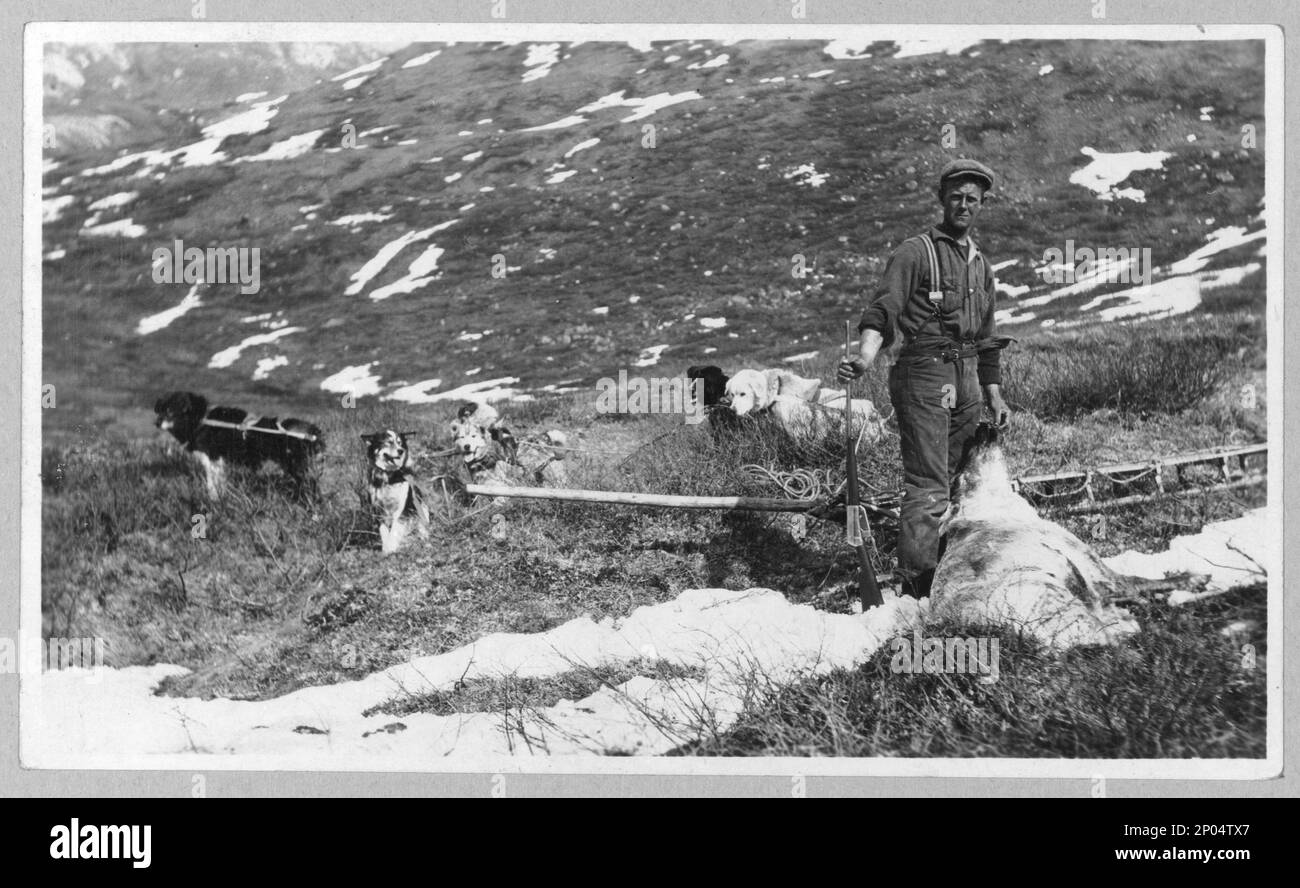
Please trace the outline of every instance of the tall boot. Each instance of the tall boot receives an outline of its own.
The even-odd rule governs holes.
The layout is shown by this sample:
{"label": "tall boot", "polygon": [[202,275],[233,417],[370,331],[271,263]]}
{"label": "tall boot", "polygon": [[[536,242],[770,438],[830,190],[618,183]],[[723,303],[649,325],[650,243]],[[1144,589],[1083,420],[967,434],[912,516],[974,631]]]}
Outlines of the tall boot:
{"label": "tall boot", "polygon": [[935,570],[932,568],[922,572],[913,578],[903,578],[901,593],[910,596],[919,600],[930,596]]}

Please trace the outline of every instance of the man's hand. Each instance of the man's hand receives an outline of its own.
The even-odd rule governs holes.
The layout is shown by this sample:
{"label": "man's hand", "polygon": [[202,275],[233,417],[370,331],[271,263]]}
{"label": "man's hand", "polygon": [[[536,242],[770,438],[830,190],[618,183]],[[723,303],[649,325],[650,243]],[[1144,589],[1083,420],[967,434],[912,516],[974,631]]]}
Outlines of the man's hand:
{"label": "man's hand", "polygon": [[985,389],[985,400],[993,416],[995,424],[999,429],[1004,428],[1009,424],[1010,410],[1001,394],[999,385],[987,385]]}
{"label": "man's hand", "polygon": [[882,344],[882,335],[877,331],[868,329],[863,331],[859,346],[859,354],[851,359],[842,360],[837,367],[836,379],[842,383],[847,383],[864,375],[867,370],[873,362]]}
{"label": "man's hand", "polygon": [[867,363],[860,356],[849,360],[841,360],[837,367],[836,377],[839,382],[846,383],[861,377],[866,371],[868,367]]}

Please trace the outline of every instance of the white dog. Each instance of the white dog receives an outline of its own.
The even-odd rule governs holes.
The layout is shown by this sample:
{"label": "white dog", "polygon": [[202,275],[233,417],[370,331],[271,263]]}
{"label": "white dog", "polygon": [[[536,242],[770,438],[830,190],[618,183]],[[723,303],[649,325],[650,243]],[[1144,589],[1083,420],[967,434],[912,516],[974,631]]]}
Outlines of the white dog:
{"label": "white dog", "polygon": [[[818,380],[804,378],[785,370],[771,369],[765,371],[741,370],[729,379],[726,385],[726,399],[738,416],[765,413],[772,416],[784,430],[793,435],[806,437],[826,435],[842,424],[845,395],[843,391],[822,388]],[[863,440],[875,441],[883,430],[883,420],[871,401],[866,399],[853,399],[852,407],[855,423],[863,430]]]}

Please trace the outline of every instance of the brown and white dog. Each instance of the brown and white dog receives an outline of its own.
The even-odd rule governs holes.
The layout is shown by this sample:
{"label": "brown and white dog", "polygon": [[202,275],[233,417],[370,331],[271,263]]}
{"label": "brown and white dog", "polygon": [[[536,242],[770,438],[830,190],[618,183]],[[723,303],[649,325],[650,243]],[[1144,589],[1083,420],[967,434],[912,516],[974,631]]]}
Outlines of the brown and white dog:
{"label": "brown and white dog", "polygon": [[214,499],[219,496],[224,485],[224,470],[227,462],[255,469],[268,460],[274,462],[294,481],[297,493],[315,495],[318,458],[325,452],[323,432],[312,423],[300,419],[256,416],[240,408],[210,405],[205,397],[191,392],[174,391],[163,395],[155,402],[156,427],[169,433],[185,446],[202,468],[208,496]]}
{"label": "brown and white dog", "polygon": [[410,452],[407,439],[415,433],[386,430],[361,436],[367,444],[368,480],[365,497],[376,518],[382,551],[387,554],[396,551],[414,529],[421,538],[427,538],[429,530],[429,512],[423,493],[415,482],[415,474],[410,465]]}

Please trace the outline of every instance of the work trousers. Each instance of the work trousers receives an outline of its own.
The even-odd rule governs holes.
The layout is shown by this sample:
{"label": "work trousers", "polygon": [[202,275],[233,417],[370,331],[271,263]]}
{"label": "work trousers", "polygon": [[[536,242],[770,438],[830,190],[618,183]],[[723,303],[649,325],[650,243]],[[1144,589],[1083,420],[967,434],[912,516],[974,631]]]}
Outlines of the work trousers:
{"label": "work trousers", "polygon": [[977,376],[977,356],[948,361],[939,356],[910,354],[904,349],[889,373],[889,391],[900,431],[900,444],[904,481],[901,509],[897,575],[904,581],[904,592],[920,597],[927,595],[941,551],[940,522],[949,505],[952,487],[966,442],[975,433],[982,412],[982,395]]}

